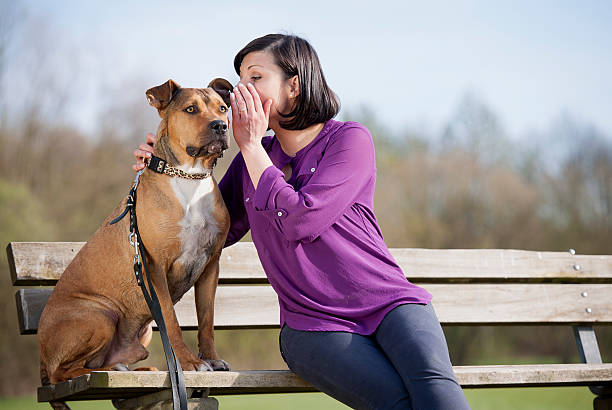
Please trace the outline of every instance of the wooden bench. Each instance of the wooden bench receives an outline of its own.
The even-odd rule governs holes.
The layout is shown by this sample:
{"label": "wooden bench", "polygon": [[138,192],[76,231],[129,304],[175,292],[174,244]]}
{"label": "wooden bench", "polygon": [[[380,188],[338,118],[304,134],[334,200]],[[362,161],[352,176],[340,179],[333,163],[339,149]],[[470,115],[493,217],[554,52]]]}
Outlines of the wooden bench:
{"label": "wooden bench", "polygon": [[[594,409],[612,409],[612,363],[603,363],[592,325],[612,325],[612,256],[579,255],[572,252],[542,252],[511,250],[455,250],[391,249],[392,254],[411,282],[425,286],[434,296],[434,306],[442,325],[572,325],[582,363],[562,364],[472,366],[454,366],[460,385],[466,388],[543,386],[588,386],[595,394]],[[267,281],[252,243],[243,241],[223,250],[215,312],[216,329],[271,328],[278,327],[279,315],[277,298]],[[83,243],[42,243],[9,243],[7,251],[13,283],[17,286],[47,286],[43,288],[17,289],[16,296],[21,334],[32,334],[36,332],[40,315],[53,286]],[[64,400],[125,399],[113,402],[120,408],[135,408],[155,402],[162,408],[169,405],[169,379],[166,372],[94,372],[66,382],[38,388],[38,401]],[[217,408],[217,401],[212,396],[226,394],[291,392],[315,391],[313,387],[288,370],[220,372],[185,372],[187,388],[203,392],[204,399],[190,399],[192,408]],[[187,294],[175,307],[182,329],[197,329],[197,322],[193,297]]]}

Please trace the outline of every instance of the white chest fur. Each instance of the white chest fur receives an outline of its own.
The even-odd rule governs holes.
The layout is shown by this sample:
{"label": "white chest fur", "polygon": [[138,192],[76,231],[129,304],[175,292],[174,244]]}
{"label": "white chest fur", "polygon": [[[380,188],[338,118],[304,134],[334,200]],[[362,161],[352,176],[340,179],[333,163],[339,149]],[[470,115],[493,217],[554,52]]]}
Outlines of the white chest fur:
{"label": "white chest fur", "polygon": [[[185,267],[185,280],[178,286],[182,289],[175,289],[172,296],[180,298],[194,283],[209,259],[211,251],[219,231],[217,224],[212,215],[215,204],[215,197],[213,192],[214,184],[211,177],[199,180],[193,180],[181,178],[172,178],[171,185],[184,210],[184,216],[179,223],[181,227],[180,235],[181,247],[181,254],[177,261]],[[201,173],[205,171],[198,159],[194,167],[181,166],[179,168],[188,173]]]}

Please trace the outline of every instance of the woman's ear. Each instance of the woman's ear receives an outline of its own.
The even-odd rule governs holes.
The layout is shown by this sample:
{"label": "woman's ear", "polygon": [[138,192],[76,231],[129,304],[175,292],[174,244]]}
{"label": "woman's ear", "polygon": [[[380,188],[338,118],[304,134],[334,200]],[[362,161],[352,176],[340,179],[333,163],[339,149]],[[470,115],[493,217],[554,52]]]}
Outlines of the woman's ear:
{"label": "woman's ear", "polygon": [[290,98],[296,98],[300,93],[299,80],[297,75],[294,76],[287,81],[289,81],[290,91],[290,95],[289,93]]}

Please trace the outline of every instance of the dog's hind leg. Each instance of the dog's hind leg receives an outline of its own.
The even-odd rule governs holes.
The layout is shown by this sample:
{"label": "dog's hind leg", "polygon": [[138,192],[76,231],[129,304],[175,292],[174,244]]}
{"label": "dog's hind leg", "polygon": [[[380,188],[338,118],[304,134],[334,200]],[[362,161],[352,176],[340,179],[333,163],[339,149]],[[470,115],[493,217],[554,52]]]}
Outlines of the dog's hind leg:
{"label": "dog's hind leg", "polygon": [[45,379],[54,384],[89,372],[93,369],[102,369],[108,367],[104,361],[111,346],[116,330],[117,316],[107,312],[84,307],[84,304],[69,304],[55,310],[53,316],[49,316],[39,328],[39,336],[41,359],[41,379]]}
{"label": "dog's hind leg", "polygon": [[[47,385],[54,384],[77,377],[95,370],[112,370],[108,368],[90,369],[83,368],[86,359],[80,359],[80,365],[73,362],[73,367],[68,369],[62,365],[56,368],[54,372],[49,376],[45,367],[41,361],[41,381],[43,385]],[[70,407],[64,401],[51,401],[49,403],[54,410],[70,410]]]}
{"label": "dog's hind leg", "polygon": [[125,319],[118,322],[112,343],[102,363],[91,363],[85,367],[123,365],[124,370],[129,370],[126,366],[145,359],[150,355],[145,347],[150,343],[152,336],[152,321],[143,324],[131,319]]}
{"label": "dog's hind leg", "polygon": [[[139,341],[142,346],[146,348],[151,342],[153,333],[153,327],[151,321],[149,324],[142,328],[139,334]],[[139,367],[133,370],[136,371],[159,371],[159,369],[155,367],[151,366],[146,366],[144,367]]]}

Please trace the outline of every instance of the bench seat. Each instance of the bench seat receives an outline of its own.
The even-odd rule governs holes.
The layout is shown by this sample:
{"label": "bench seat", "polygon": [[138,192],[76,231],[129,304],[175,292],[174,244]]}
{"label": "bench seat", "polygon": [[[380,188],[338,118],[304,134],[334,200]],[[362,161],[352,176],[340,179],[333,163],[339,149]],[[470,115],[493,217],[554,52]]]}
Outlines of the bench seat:
{"label": "bench seat", "polygon": [[[612,386],[612,363],[605,364],[566,364],[520,365],[460,366],[453,367],[460,384],[465,388],[504,387],[517,387],[578,386],[596,383]],[[96,371],[68,381],[38,388],[38,401],[59,400],[82,400],[128,398],[152,393],[170,388],[168,372],[104,371]],[[310,392],[318,391],[290,370],[258,370],[254,371],[200,372],[184,371],[186,388],[209,389],[209,395],[271,393]]]}

